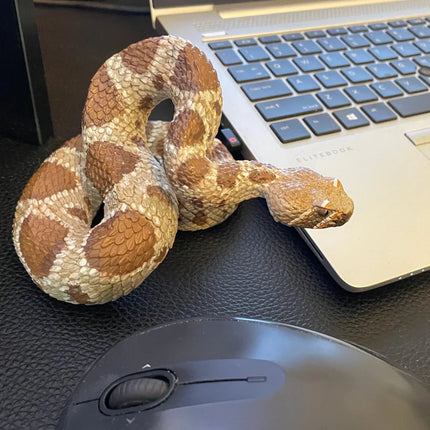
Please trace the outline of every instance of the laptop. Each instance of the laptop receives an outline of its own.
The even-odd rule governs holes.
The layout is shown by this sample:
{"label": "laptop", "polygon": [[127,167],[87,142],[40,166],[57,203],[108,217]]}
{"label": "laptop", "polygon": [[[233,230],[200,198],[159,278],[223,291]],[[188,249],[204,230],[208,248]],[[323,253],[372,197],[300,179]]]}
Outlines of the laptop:
{"label": "laptop", "polygon": [[350,222],[339,228],[321,230],[299,229],[300,234],[333,277],[343,288],[355,292],[367,290],[420,274],[430,268],[430,2],[426,0],[289,0],[244,2],[237,0],[204,2],[193,0],[151,0],[151,12],[154,26],[160,31],[187,39],[204,51],[217,71],[223,92],[223,127],[230,129],[243,144],[243,156],[280,167],[307,166],[325,175],[339,178],[356,205]]}

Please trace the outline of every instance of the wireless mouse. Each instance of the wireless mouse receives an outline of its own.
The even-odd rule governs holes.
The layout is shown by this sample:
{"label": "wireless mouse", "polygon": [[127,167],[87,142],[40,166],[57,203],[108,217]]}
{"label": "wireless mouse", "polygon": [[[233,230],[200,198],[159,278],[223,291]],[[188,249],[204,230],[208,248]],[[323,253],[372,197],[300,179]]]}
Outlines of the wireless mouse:
{"label": "wireless mouse", "polygon": [[430,426],[430,392],[410,375],[389,364],[384,360],[358,347],[312,331],[287,325],[244,319],[215,319],[205,318],[181,321],[153,328],[131,336],[116,345],[95,363],[81,381],[60,419],[59,429],[66,430],[78,429],[105,430],[133,429],[150,430],[373,430],[428,430]]}

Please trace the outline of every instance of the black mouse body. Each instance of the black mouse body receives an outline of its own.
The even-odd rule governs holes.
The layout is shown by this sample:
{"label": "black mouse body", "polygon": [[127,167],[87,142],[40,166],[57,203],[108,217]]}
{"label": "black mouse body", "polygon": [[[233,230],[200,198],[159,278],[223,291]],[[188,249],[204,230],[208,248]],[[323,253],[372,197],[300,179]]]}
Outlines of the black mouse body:
{"label": "black mouse body", "polygon": [[380,358],[357,347],[321,334],[291,326],[254,320],[234,319],[192,319],[161,326],[133,335],[116,345],[97,361],[82,380],[61,418],[59,428],[65,430],[79,429],[102,430],[134,429],[151,430],[430,430],[430,392],[415,379]]}

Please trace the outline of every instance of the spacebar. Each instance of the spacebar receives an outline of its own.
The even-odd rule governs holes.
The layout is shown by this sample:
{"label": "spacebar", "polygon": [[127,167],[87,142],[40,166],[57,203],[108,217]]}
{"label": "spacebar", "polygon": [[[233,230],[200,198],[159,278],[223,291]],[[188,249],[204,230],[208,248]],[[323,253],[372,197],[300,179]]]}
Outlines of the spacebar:
{"label": "spacebar", "polygon": [[425,113],[430,112],[430,93],[425,93],[427,94],[422,94],[413,96],[405,97],[389,101],[389,105],[402,117],[407,117],[411,116]]}

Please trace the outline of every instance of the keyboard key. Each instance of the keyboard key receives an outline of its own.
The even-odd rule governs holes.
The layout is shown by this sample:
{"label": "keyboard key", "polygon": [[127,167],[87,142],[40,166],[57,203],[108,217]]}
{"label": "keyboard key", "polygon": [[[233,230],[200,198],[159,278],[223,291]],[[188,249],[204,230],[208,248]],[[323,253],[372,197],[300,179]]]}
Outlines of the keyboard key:
{"label": "keyboard key", "polygon": [[430,55],[426,55],[428,56],[424,56],[414,59],[415,63],[416,63],[420,66],[425,67],[430,67]]}
{"label": "keyboard key", "polygon": [[322,50],[314,41],[310,40],[303,40],[299,41],[296,41],[292,42],[293,47],[297,50],[300,54],[305,55],[317,54],[322,52]]}
{"label": "keyboard key", "polygon": [[353,34],[351,35],[346,35],[341,37],[341,38],[349,47],[354,48],[361,48],[370,46],[370,43],[364,37],[359,34]]}
{"label": "keyboard key", "polygon": [[366,105],[361,108],[365,113],[372,121],[376,123],[380,123],[389,121],[397,119],[397,116],[392,112],[390,108],[383,103],[382,102]]}
{"label": "keyboard key", "polygon": [[388,25],[384,23],[372,23],[374,24],[370,24],[369,27],[370,29],[376,31],[381,30],[388,29]]}
{"label": "keyboard key", "polygon": [[375,31],[364,34],[366,35],[364,36],[371,41],[374,45],[381,45],[391,43],[393,42],[393,40],[388,34],[383,31]]}
{"label": "keyboard key", "polygon": [[341,131],[340,126],[333,119],[330,115],[326,113],[314,115],[304,118],[305,122],[315,135],[319,136],[333,133]]}
{"label": "keyboard key", "polygon": [[269,60],[270,58],[268,54],[262,47],[258,46],[249,46],[251,47],[247,47],[239,49],[240,53],[247,62],[253,62]]}
{"label": "keyboard key", "polygon": [[322,107],[315,98],[313,95],[300,95],[298,96],[291,97],[270,101],[257,103],[255,106],[266,121],[269,121],[297,116],[309,113],[313,113],[323,111]]}
{"label": "keyboard key", "polygon": [[290,60],[286,59],[280,59],[282,60],[277,60],[269,62],[266,63],[267,66],[276,77],[282,76],[293,75],[298,73],[298,71],[293,65]]}
{"label": "keyboard key", "polygon": [[414,40],[414,36],[411,32],[404,28],[398,28],[393,30],[389,30],[387,33],[395,40],[399,42]]}
{"label": "keyboard key", "polygon": [[392,45],[393,50],[394,50],[403,57],[407,57],[419,55],[421,54],[421,52],[416,46],[409,42],[403,42],[396,44]]}
{"label": "keyboard key", "polygon": [[362,49],[357,49],[355,50],[351,50],[345,53],[345,56],[355,64],[358,65],[370,63],[374,62],[375,60],[366,50]]}
{"label": "keyboard key", "polygon": [[313,91],[318,90],[321,88],[320,87],[312,76],[308,75],[301,75],[297,76],[294,76],[290,78],[286,79],[294,89],[299,93],[306,93],[309,91]]}
{"label": "keyboard key", "polygon": [[303,56],[305,57],[300,57],[293,59],[294,64],[300,68],[303,72],[312,72],[320,70],[323,70],[324,68],[323,64],[314,56]]}
{"label": "keyboard key", "polygon": [[348,66],[351,64],[345,58],[342,54],[335,52],[336,53],[324,54],[320,55],[319,58],[330,68],[336,68]]}
{"label": "keyboard key", "polygon": [[360,86],[356,86],[345,88],[345,90],[344,90],[353,101],[357,103],[361,103],[373,101],[377,100],[378,98],[374,92],[368,87],[364,85],[358,85]]}
{"label": "keyboard key", "polygon": [[282,35],[282,38],[286,41],[295,41],[304,39],[304,37],[302,34],[298,33],[290,33]]}
{"label": "keyboard key", "polygon": [[332,113],[340,123],[347,129],[352,129],[361,127],[366,126],[370,124],[368,120],[360,112],[357,108],[349,108],[336,111]]}
{"label": "keyboard key", "polygon": [[408,60],[398,60],[390,62],[390,65],[394,67],[397,71],[403,75],[405,75],[414,74],[416,70],[417,66],[412,61]]}
{"label": "keyboard key", "polygon": [[342,107],[351,105],[351,103],[347,97],[343,93],[338,90],[332,90],[328,91],[320,92],[316,94],[319,99],[326,107],[330,109]]}
{"label": "keyboard key", "polygon": [[275,43],[266,47],[266,48],[276,59],[296,56],[297,54],[291,47],[291,46],[285,43]]}
{"label": "keyboard key", "polygon": [[403,20],[396,20],[388,22],[389,25],[394,28],[402,27],[406,27],[407,25],[407,23]]}
{"label": "keyboard key", "polygon": [[421,79],[429,86],[430,86],[430,76],[420,76]]}
{"label": "keyboard key", "polygon": [[242,64],[242,61],[233,49],[224,49],[217,52],[216,51],[216,55],[222,63],[223,65],[227,66],[239,64]]}
{"label": "keyboard key", "polygon": [[277,79],[279,80],[272,80],[260,82],[251,83],[242,85],[242,89],[251,101],[257,101],[270,98],[291,95],[293,91],[291,91],[283,80]]}
{"label": "keyboard key", "polygon": [[232,45],[230,41],[217,41],[215,42],[211,42],[208,44],[211,49],[216,50],[221,49],[232,48]]}
{"label": "keyboard key", "polygon": [[354,26],[349,26],[348,28],[351,33],[356,33],[367,32],[368,30],[368,28],[364,25],[352,25]]}
{"label": "keyboard key", "polygon": [[324,48],[325,51],[330,52],[345,50],[347,49],[346,45],[339,39],[336,37],[327,37],[329,38],[324,38],[318,39],[317,43]]}
{"label": "keyboard key", "polygon": [[327,33],[332,36],[338,36],[348,34],[348,31],[343,27],[337,27],[335,28],[331,28],[327,30]]}
{"label": "keyboard key", "polygon": [[232,66],[228,68],[229,73],[232,75],[236,82],[241,83],[254,80],[269,78],[270,76],[268,72],[264,68],[261,64],[247,64],[245,65]]}
{"label": "keyboard key", "polygon": [[385,98],[389,98],[403,95],[403,93],[393,82],[389,81],[385,82],[380,82],[371,84],[372,89],[376,91],[381,97]]}
{"label": "keyboard key", "polygon": [[377,64],[373,64],[366,67],[376,78],[381,79],[385,79],[394,77],[398,76],[397,72],[389,65],[385,63],[379,63]]}
{"label": "keyboard key", "polygon": [[239,47],[257,45],[257,43],[255,39],[253,38],[243,38],[245,39],[240,39],[234,40],[235,45]]}
{"label": "keyboard key", "polygon": [[325,37],[326,35],[324,31],[320,30],[312,30],[314,31],[309,31],[305,32],[305,35],[309,38],[318,38]]}
{"label": "keyboard key", "polygon": [[258,39],[261,43],[265,44],[276,43],[281,41],[278,35],[269,35],[267,36],[262,36]]}
{"label": "keyboard key", "polygon": [[374,79],[372,77],[364,68],[356,66],[358,67],[352,67],[344,69],[341,70],[342,74],[352,83],[361,83],[371,81]]}
{"label": "keyboard key", "polygon": [[430,112],[430,93],[426,93],[424,94],[411,96],[407,97],[403,97],[389,101],[388,103],[399,115],[403,117],[407,117]]}
{"label": "keyboard key", "polygon": [[289,77],[287,80],[290,84],[295,90],[296,92],[300,93],[312,91],[321,89],[320,88],[320,87],[316,81],[309,75],[298,75],[300,76]]}
{"label": "keyboard key", "polygon": [[421,39],[422,38],[429,38],[430,36],[430,28],[425,26],[420,25],[420,26],[413,27],[408,30],[415,35],[417,37]]}
{"label": "keyboard key", "polygon": [[421,18],[413,18],[406,21],[411,25],[415,25],[413,26],[419,25],[426,24],[425,19]]}
{"label": "keyboard key", "polygon": [[283,143],[287,143],[300,140],[312,137],[308,131],[302,124],[299,119],[291,119],[271,124],[271,128],[275,133],[279,139]]}
{"label": "keyboard key", "polygon": [[383,45],[385,46],[381,46],[373,47],[368,50],[377,60],[382,61],[390,60],[398,58],[398,57],[397,53],[387,46]]}
{"label": "keyboard key", "polygon": [[427,89],[427,87],[418,79],[414,77],[407,77],[403,78],[400,78],[395,81],[403,90],[410,94],[411,94],[428,90]]}
{"label": "keyboard key", "polygon": [[338,72],[334,71],[326,71],[322,72],[319,72],[314,75],[323,86],[327,88],[331,88],[348,85],[347,84],[347,82]]}
{"label": "keyboard key", "polygon": [[414,45],[418,47],[422,52],[426,54],[430,54],[430,41],[428,40],[420,40],[415,42],[414,41]]}

